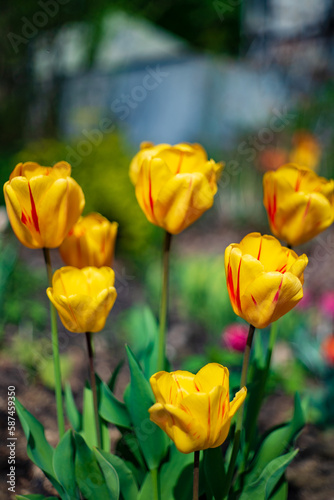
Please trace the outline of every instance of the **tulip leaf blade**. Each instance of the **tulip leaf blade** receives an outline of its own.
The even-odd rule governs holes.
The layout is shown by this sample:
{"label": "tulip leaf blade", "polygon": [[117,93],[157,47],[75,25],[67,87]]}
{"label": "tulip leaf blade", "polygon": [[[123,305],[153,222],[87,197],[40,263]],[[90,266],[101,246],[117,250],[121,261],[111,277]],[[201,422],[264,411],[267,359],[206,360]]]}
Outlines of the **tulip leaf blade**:
{"label": "tulip leaf blade", "polygon": [[77,483],[80,490],[86,500],[104,500],[110,498],[110,493],[106,484],[106,480],[93,451],[89,447],[82,436],[74,431],[74,438],[76,447],[75,466],[75,474]]}
{"label": "tulip leaf blade", "polygon": [[58,481],[64,489],[65,493],[62,497],[65,500],[72,500],[76,499],[80,500],[80,496],[76,485],[75,476],[75,469],[74,465],[75,457],[75,451],[74,442],[71,430],[68,430],[64,435],[54,451],[53,458],[53,467]]}
{"label": "tulip leaf blade", "polygon": [[292,445],[294,440],[305,424],[305,420],[298,392],[295,397],[294,415],[291,421],[274,429],[266,435],[250,466],[250,470],[245,479],[245,483],[252,482],[259,476],[266,465],[276,458],[280,456]]}
{"label": "tulip leaf blade", "polygon": [[223,488],[225,484],[226,480],[226,474],[223,456],[222,454],[221,447],[217,447],[215,448],[211,448],[204,451],[204,455],[203,464],[207,487],[208,491],[207,493],[212,495],[216,500],[222,500],[223,496]]}
{"label": "tulip leaf blade", "polygon": [[101,451],[95,448],[94,450],[95,456],[102,470],[108,489],[110,493],[109,500],[118,500],[120,492],[120,484],[117,472],[110,462],[105,458]]}
{"label": "tulip leaf blade", "polygon": [[147,465],[150,470],[158,468],[167,451],[169,440],[163,431],[151,421],[148,411],[151,406],[155,403],[152,389],[135,357],[130,348],[126,346],[130,371],[131,380],[129,388],[129,392],[127,400],[128,408],[135,431],[135,433],[139,443]]}
{"label": "tulip leaf blade", "polygon": [[83,403],[82,426],[82,434],[86,442],[90,448],[97,445],[97,436],[95,419],[94,408],[94,403],[93,394],[91,388],[86,385],[83,392]]}
{"label": "tulip leaf blade", "polygon": [[[162,465],[160,474],[160,478],[161,500],[186,500],[188,494],[191,499],[193,468],[193,453],[185,454],[179,452],[173,442],[170,447],[170,460]],[[179,484],[182,483],[182,492],[179,491]],[[181,492],[182,496],[178,496]]]}
{"label": "tulip leaf blade", "polygon": [[285,477],[285,473],[278,482],[272,493],[269,498],[271,499],[269,500],[287,500],[288,498],[288,484]]}
{"label": "tulip leaf blade", "polygon": [[154,487],[152,476],[149,472],[145,477],[145,478],[142,485],[138,495],[138,500],[155,500]]}
{"label": "tulip leaf blade", "polygon": [[120,427],[131,429],[131,422],[129,414],[125,404],[118,400],[111,391],[107,385],[103,382],[101,382],[100,387],[100,396],[99,413],[102,418],[106,421]]}
{"label": "tulip leaf blade", "polygon": [[76,406],[71,388],[70,384],[67,383],[65,386],[64,397],[65,401],[65,405],[67,416],[70,422],[72,427],[75,431],[80,432],[82,428],[82,416]]}
{"label": "tulip leaf blade", "polygon": [[113,466],[118,476],[119,481],[120,491],[124,500],[137,500],[138,493],[138,489],[136,481],[133,473],[127,465],[121,458],[103,450],[99,450],[99,452],[104,458],[108,462]]}
{"label": "tulip leaf blade", "polygon": [[27,455],[44,473],[58,492],[58,493],[63,494],[63,489],[56,479],[53,467],[53,459],[54,449],[48,442],[45,437],[44,428],[40,422],[20,403],[18,399],[15,399],[15,408],[27,440]]}
{"label": "tulip leaf blade", "polygon": [[44,495],[38,494],[29,494],[27,495],[16,495],[16,500],[59,500],[58,498],[53,496],[45,497]]}
{"label": "tulip leaf blade", "polygon": [[270,461],[261,471],[261,473],[255,479],[255,480],[245,485],[240,495],[239,500],[249,500],[249,498],[260,498],[264,500],[268,500],[275,487],[289,465],[298,452],[298,450],[291,450],[291,451]]}

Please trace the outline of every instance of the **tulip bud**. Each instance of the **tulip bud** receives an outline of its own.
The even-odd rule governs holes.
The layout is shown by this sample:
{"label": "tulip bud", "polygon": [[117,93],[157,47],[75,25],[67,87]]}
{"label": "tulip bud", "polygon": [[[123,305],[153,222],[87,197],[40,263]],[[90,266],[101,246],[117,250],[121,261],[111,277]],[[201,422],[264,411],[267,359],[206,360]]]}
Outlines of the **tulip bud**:
{"label": "tulip bud", "polygon": [[227,247],[225,253],[225,267],[228,292],[234,312],[256,328],[264,328],[291,310],[303,298],[303,272],[308,262],[305,254],[299,257],[294,251],[282,246],[276,238],[258,233],[250,233],[238,244],[232,244]]}
{"label": "tulip bud", "polygon": [[103,329],[108,315],[114,304],[117,295],[114,285],[115,276],[113,270],[108,267],[86,267],[82,269],[78,269],[73,267],[63,267],[54,273],[52,281],[52,287],[47,288],[47,295],[57,310],[60,318],[64,326],[70,331],[76,333],[97,332]]}
{"label": "tulip bud", "polygon": [[107,266],[111,267],[113,262],[115,244],[118,226],[116,222],[111,223],[104,217],[97,213],[93,213],[84,217],[80,217],[67,236],[61,245],[59,249],[62,258],[66,265],[81,268],[88,266],[102,267]]}
{"label": "tulip bud", "polygon": [[150,143],[144,143],[141,150],[134,158],[130,166],[130,178],[135,185],[136,197],[141,208],[150,222],[163,228],[171,234],[178,234],[194,222],[207,210],[213,205],[214,196],[217,190],[217,181],[222,165],[208,160],[205,150],[199,144],[179,144],[175,146],[164,144],[154,146]]}
{"label": "tulip bud", "polygon": [[81,215],[85,202],[84,196],[81,187],[70,177],[71,167],[67,162],[60,162],[52,167],[44,167],[32,162],[18,164],[13,171],[8,182],[4,186],[4,194],[8,216],[14,232],[21,243],[30,248],[55,248],[60,245],[71,228]]}
{"label": "tulip bud", "polygon": [[157,402],[149,410],[151,420],[157,424],[174,442],[180,452],[186,453],[218,447],[224,442],[228,434],[232,417],[244,401],[247,391],[244,386],[236,395],[231,403],[229,397],[229,374],[228,369],[216,363],[209,363],[195,375],[185,371],[178,371],[170,373],[163,371],[157,373],[151,377],[150,383]]}
{"label": "tulip bud", "polygon": [[297,246],[310,240],[329,227],[334,220],[334,181],[320,177],[310,169],[293,164],[286,164],[274,172],[268,172],[263,176],[264,198],[264,205],[267,211],[271,232],[277,237],[292,246]]}

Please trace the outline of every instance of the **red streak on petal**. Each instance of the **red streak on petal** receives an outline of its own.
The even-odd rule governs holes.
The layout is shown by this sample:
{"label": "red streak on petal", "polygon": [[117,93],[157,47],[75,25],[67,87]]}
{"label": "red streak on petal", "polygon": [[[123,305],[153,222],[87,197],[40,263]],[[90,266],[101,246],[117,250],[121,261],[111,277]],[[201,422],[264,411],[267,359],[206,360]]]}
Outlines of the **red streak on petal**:
{"label": "red streak on petal", "polygon": [[236,295],[237,306],[240,312],[241,312],[241,307],[240,290],[240,272],[242,259],[240,259],[238,270],[237,284],[237,288]]}
{"label": "red streak on petal", "polygon": [[31,209],[32,221],[33,219],[34,226],[37,232],[40,232],[38,218],[35,203],[32,194],[30,185],[28,182],[29,191],[30,195]]}
{"label": "red streak on petal", "polygon": [[274,297],[273,302],[274,303],[276,303],[278,301],[280,292],[282,285],[283,281],[283,277],[281,281],[281,282],[277,291]]}
{"label": "red streak on petal", "polygon": [[28,220],[24,212],[22,212],[21,218],[21,222],[26,225],[27,225]]}
{"label": "red streak on petal", "polygon": [[262,247],[262,238],[261,236],[259,250],[257,258],[257,260],[260,260],[261,251]]}
{"label": "red streak on petal", "polygon": [[149,201],[152,213],[153,217],[154,215],[154,204],[152,196],[152,189],[151,172],[151,161],[150,161],[148,174],[149,186]]}
{"label": "red streak on petal", "polygon": [[303,215],[303,220],[305,219],[309,210],[311,202],[311,196],[310,196]]}
{"label": "red streak on petal", "polygon": [[176,172],[176,174],[175,175],[179,173],[181,169],[182,162],[184,154],[182,151],[180,154],[180,157],[178,165]]}
{"label": "red streak on petal", "polygon": [[255,298],[254,298],[252,294],[251,297],[253,301],[253,302],[257,307],[257,302]]}
{"label": "red streak on petal", "polygon": [[276,271],[279,272],[283,274],[286,272],[287,264],[288,263],[284,264],[281,268]]}
{"label": "red streak on petal", "polygon": [[234,288],[233,277],[231,267],[229,263],[227,274],[228,274],[227,283],[228,288],[233,305],[235,305],[236,301],[235,293]]}

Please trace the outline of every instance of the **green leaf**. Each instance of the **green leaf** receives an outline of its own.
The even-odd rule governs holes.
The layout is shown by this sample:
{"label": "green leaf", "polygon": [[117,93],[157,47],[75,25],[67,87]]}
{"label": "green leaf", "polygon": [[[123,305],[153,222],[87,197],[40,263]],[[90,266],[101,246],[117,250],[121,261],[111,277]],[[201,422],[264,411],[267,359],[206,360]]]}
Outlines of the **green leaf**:
{"label": "green leaf", "polygon": [[74,437],[76,446],[75,469],[76,480],[79,487],[86,500],[105,500],[110,498],[110,493],[106,483],[105,478],[101,470],[94,453],[87,445],[81,435],[77,433],[74,433]]}
{"label": "green leaf", "polygon": [[[186,498],[185,491],[187,490],[191,491],[192,487],[193,455],[192,453],[186,454],[179,452],[173,443],[170,447],[170,459],[161,466],[160,478],[161,500],[175,500],[175,490],[180,480],[182,481],[183,496],[184,500]],[[190,475],[184,474],[185,469],[190,466]]]}
{"label": "green leaf", "polygon": [[101,438],[102,442],[101,446],[103,450],[108,451],[110,450],[111,445],[111,441],[108,424],[105,420],[100,417],[101,431]]}
{"label": "green leaf", "polygon": [[156,499],[156,495],[154,491],[155,487],[152,477],[151,473],[149,471],[146,476],[141,488],[139,492],[138,499],[136,500],[154,500]]}
{"label": "green leaf", "polygon": [[71,430],[68,430],[64,435],[54,451],[53,458],[53,466],[57,480],[64,489],[65,493],[61,496],[65,500],[81,499],[76,485],[75,476],[75,469],[74,465],[75,457],[75,450],[73,438]]}
{"label": "green leaf", "polygon": [[130,370],[131,379],[129,392],[126,402],[140,447],[145,458],[147,465],[150,470],[158,468],[167,451],[169,440],[163,431],[150,420],[148,410],[155,402],[152,390],[130,348],[126,346]]}
{"label": "green leaf", "polygon": [[223,487],[225,484],[226,478],[226,474],[222,452],[221,447],[214,448],[208,449],[204,451],[204,459],[203,463],[206,482],[208,493],[214,496],[215,500],[221,500],[223,497]]}
{"label": "green leaf", "polygon": [[82,418],[81,414],[77,408],[74,399],[70,384],[66,384],[64,393],[65,401],[66,412],[69,420],[73,429],[79,433],[82,429]]}
{"label": "green leaf", "polygon": [[148,378],[154,373],[156,372],[158,344],[158,325],[155,317],[149,307],[146,306],[131,308],[126,319],[126,328],[130,337],[134,352],[136,353],[136,358],[140,363],[143,368],[144,374]]}
{"label": "green leaf", "polygon": [[28,456],[45,474],[57,491],[61,494],[63,493],[63,489],[56,479],[53,467],[53,457],[54,449],[48,442],[45,437],[44,428],[40,422],[27,410],[23,406],[16,398],[15,403],[16,411],[20,420],[24,433],[27,439],[27,452]]}
{"label": "green leaf", "polygon": [[19,500],[59,500],[58,498],[53,496],[45,497],[43,496],[45,495],[34,494],[30,494],[28,495],[16,495],[16,499]]}
{"label": "green leaf", "polygon": [[272,493],[270,496],[270,500],[287,500],[288,498],[288,484],[285,478],[285,475],[283,475],[280,480],[277,484]]}
{"label": "green leaf", "polygon": [[243,489],[239,498],[239,500],[248,500],[251,498],[264,500],[268,500],[276,485],[286,469],[298,452],[298,450],[293,450],[282,456],[276,458],[267,464],[256,479],[256,480],[247,484]]}
{"label": "green leaf", "polygon": [[136,481],[133,473],[124,461],[119,457],[107,452],[100,450],[100,454],[113,466],[117,473],[119,480],[121,493],[124,500],[137,500],[138,493],[138,489]]}
{"label": "green leaf", "polygon": [[89,447],[97,446],[97,436],[95,419],[94,404],[93,394],[91,388],[85,385],[83,395],[83,407],[82,430],[82,434],[85,440]]}
{"label": "green leaf", "polygon": [[299,396],[297,393],[295,399],[295,405],[294,414],[292,420],[288,423],[275,429],[268,434],[263,441],[251,464],[250,471],[246,476],[245,483],[252,482],[258,477],[259,477],[265,467],[274,459],[282,455],[292,444],[295,438],[304,426],[305,422]]}
{"label": "green leaf", "polygon": [[104,456],[98,449],[94,449],[94,452],[102,471],[105,478],[106,484],[109,490],[110,494],[109,499],[112,500],[118,500],[120,492],[120,484],[119,479],[117,473],[115,469],[112,465]]}
{"label": "green leaf", "polygon": [[121,360],[117,365],[110,378],[107,384],[107,385],[112,392],[114,391],[115,385],[120,371],[124,364],[124,360]]}
{"label": "green leaf", "polygon": [[101,382],[100,387],[100,396],[99,413],[103,419],[117,426],[126,428],[131,429],[131,422],[129,414],[125,404],[121,402],[116,398],[108,387],[104,382]]}

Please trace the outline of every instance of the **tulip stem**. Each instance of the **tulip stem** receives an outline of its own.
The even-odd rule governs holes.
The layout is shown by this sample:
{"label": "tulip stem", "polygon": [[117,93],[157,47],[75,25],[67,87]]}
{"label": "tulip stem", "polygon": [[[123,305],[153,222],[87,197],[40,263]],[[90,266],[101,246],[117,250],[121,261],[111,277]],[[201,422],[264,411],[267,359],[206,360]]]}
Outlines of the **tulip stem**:
{"label": "tulip stem", "polygon": [[256,408],[255,406],[253,417],[249,427],[248,441],[243,458],[241,467],[239,472],[243,472],[246,467],[248,457],[252,446],[258,415],[260,411],[262,402],[265,392],[266,384],[269,376],[272,353],[275,343],[277,335],[277,321],[273,323],[272,322],[271,326],[268,346],[266,358],[266,364],[264,374],[262,379],[257,390],[258,392],[257,396],[258,404]]}
{"label": "tulip stem", "polygon": [[160,500],[159,484],[158,475],[158,470],[156,469],[152,469],[150,472],[151,476],[153,492],[153,496],[154,500]]}
{"label": "tulip stem", "polygon": [[[244,402],[240,408],[238,412],[236,425],[233,446],[226,480],[226,484],[223,498],[228,498],[228,496],[234,473],[235,465],[237,457],[239,450],[240,439],[242,427],[243,416],[244,406]],[[253,325],[250,325],[244,354],[241,377],[240,386],[241,390],[245,385],[246,387],[248,369],[251,349],[255,328]]]}
{"label": "tulip stem", "polygon": [[164,240],[163,249],[163,261],[162,284],[159,327],[159,339],[158,350],[157,367],[157,371],[161,371],[165,369],[166,349],[166,328],[167,320],[168,298],[169,270],[169,256],[170,252],[171,240],[172,235],[166,231]]}
{"label": "tulip stem", "polygon": [[97,391],[95,374],[94,365],[94,358],[92,342],[92,336],[91,332],[86,332],[85,336],[86,336],[87,347],[88,353],[89,362],[89,366],[91,385],[93,396],[94,411],[97,440],[98,447],[101,448],[101,432],[99,420],[98,405]]}
{"label": "tulip stem", "polygon": [[193,480],[193,500],[198,500],[199,496],[199,462],[200,452],[195,450],[194,455],[194,461]]}
{"label": "tulip stem", "polygon": [[[55,392],[59,438],[60,440],[65,432],[65,428],[63,408],[61,374],[60,362],[59,347],[56,309],[50,301],[51,331],[54,369],[55,385]],[[43,253],[46,266],[49,286],[52,287],[52,268],[49,248],[43,248]]]}

